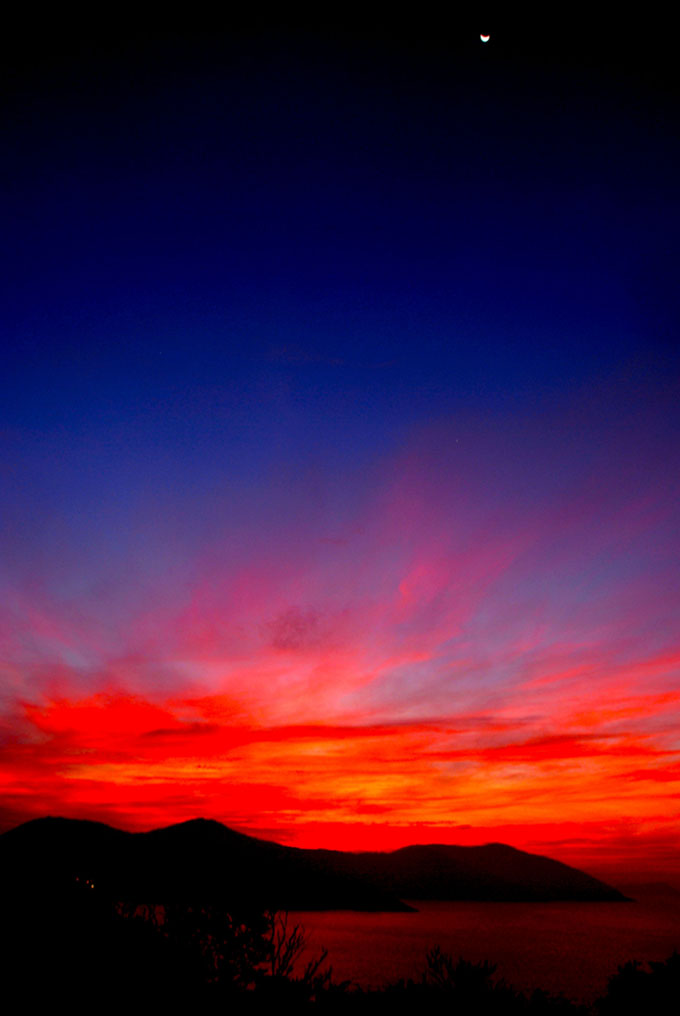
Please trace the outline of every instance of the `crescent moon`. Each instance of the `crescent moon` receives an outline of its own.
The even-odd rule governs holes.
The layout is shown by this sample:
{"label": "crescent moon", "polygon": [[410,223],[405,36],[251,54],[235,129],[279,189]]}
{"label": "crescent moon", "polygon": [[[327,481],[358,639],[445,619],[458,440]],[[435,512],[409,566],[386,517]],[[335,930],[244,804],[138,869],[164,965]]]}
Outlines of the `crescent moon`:
{"label": "crescent moon", "polygon": [[488,42],[490,38],[490,35],[486,35],[482,34],[480,36],[481,41],[484,43]]}

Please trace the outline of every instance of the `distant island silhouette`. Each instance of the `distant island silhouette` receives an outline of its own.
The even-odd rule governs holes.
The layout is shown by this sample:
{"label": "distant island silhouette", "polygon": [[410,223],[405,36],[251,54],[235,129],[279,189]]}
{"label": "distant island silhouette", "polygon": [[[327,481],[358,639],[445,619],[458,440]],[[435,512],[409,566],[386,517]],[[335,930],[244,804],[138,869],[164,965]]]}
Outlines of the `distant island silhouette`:
{"label": "distant island silhouette", "polygon": [[116,900],[260,906],[284,910],[344,910],[401,912],[413,909],[405,900],[544,902],[548,901],[611,902],[629,899],[616,889],[583,872],[548,857],[535,855],[501,844],[478,846],[418,845],[389,852],[352,853],[332,850],[295,848],[239,833],[214,820],[197,819],[143,833],[130,833],[98,822],[48,817],[30,821],[0,835],[0,869],[6,894],[31,884],[33,895],[72,885],[95,886],[100,894]]}

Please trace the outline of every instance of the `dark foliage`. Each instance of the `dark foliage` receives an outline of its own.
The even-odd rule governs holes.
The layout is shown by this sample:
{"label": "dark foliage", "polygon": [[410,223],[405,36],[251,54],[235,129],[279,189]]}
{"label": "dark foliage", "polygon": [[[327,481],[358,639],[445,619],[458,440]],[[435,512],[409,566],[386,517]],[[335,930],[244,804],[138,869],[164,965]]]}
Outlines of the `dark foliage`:
{"label": "dark foliage", "polygon": [[[233,1013],[269,1013],[276,1006],[300,1012],[368,1014],[445,1013],[460,1016],[585,1016],[590,1011],[564,998],[537,991],[528,996],[504,982],[491,962],[474,963],[450,956],[437,947],[429,951],[420,977],[369,990],[334,981],[325,951],[304,964],[305,929],[279,911],[180,903],[161,905],[121,904],[86,877],[75,876],[38,893],[23,885],[5,896],[2,913],[5,942],[1,971],[6,998],[18,997],[24,1010],[67,1008],[70,1013],[159,1010]],[[610,981],[606,995],[590,1010],[594,1016],[626,1016],[646,1012],[661,1016],[680,1011],[680,956],[675,952],[666,962],[626,963]]]}
{"label": "dark foliage", "polygon": [[564,998],[537,991],[528,997],[497,977],[495,965],[487,961],[476,963],[460,959],[456,960],[436,946],[427,953],[425,969],[419,979],[396,982],[377,992],[366,992],[366,1011],[378,1013],[412,1013],[422,1011],[435,1014],[444,1013],[460,1016],[546,1016],[585,1016],[585,1009]]}
{"label": "dark foliage", "polygon": [[619,967],[617,972],[609,981],[606,996],[598,1000],[596,1007],[600,1016],[625,1016],[647,1012],[656,1016],[675,1016],[680,1010],[680,956],[676,950],[666,961],[660,962],[651,961],[646,967],[636,960]]}

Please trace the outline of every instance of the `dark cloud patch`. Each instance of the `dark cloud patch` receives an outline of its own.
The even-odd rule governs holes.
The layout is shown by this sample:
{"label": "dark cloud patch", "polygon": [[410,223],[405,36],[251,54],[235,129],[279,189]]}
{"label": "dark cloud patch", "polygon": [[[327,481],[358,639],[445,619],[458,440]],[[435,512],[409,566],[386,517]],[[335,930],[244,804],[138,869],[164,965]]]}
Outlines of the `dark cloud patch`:
{"label": "dark cloud patch", "polygon": [[270,646],[280,650],[298,650],[317,647],[322,643],[327,632],[327,623],[322,614],[313,608],[303,608],[294,606],[285,610],[269,621],[265,623],[263,627]]}
{"label": "dark cloud patch", "polygon": [[160,728],[147,731],[140,735],[142,738],[157,739],[163,740],[198,735],[210,735],[219,732],[221,728],[218,724],[197,722],[193,723],[188,723],[172,728]]}

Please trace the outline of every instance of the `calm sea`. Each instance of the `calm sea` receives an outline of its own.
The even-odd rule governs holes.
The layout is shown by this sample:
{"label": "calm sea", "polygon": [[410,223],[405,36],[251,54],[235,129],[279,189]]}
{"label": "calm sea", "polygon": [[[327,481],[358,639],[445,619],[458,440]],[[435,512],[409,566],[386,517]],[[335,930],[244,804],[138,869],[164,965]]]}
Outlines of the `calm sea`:
{"label": "calm sea", "polygon": [[680,897],[661,896],[625,903],[552,903],[548,904],[411,902],[419,912],[407,914],[361,914],[353,912],[301,912],[289,915],[292,921],[302,923],[307,933],[309,959],[325,947],[336,980],[348,979],[363,986],[377,986],[398,978],[415,976],[423,969],[426,950],[437,944],[452,955],[474,961],[488,959],[497,964],[497,974],[522,991],[543,988],[576,1000],[591,1001],[605,990],[609,976],[616,972],[617,966],[629,960],[663,960],[680,947]]}

